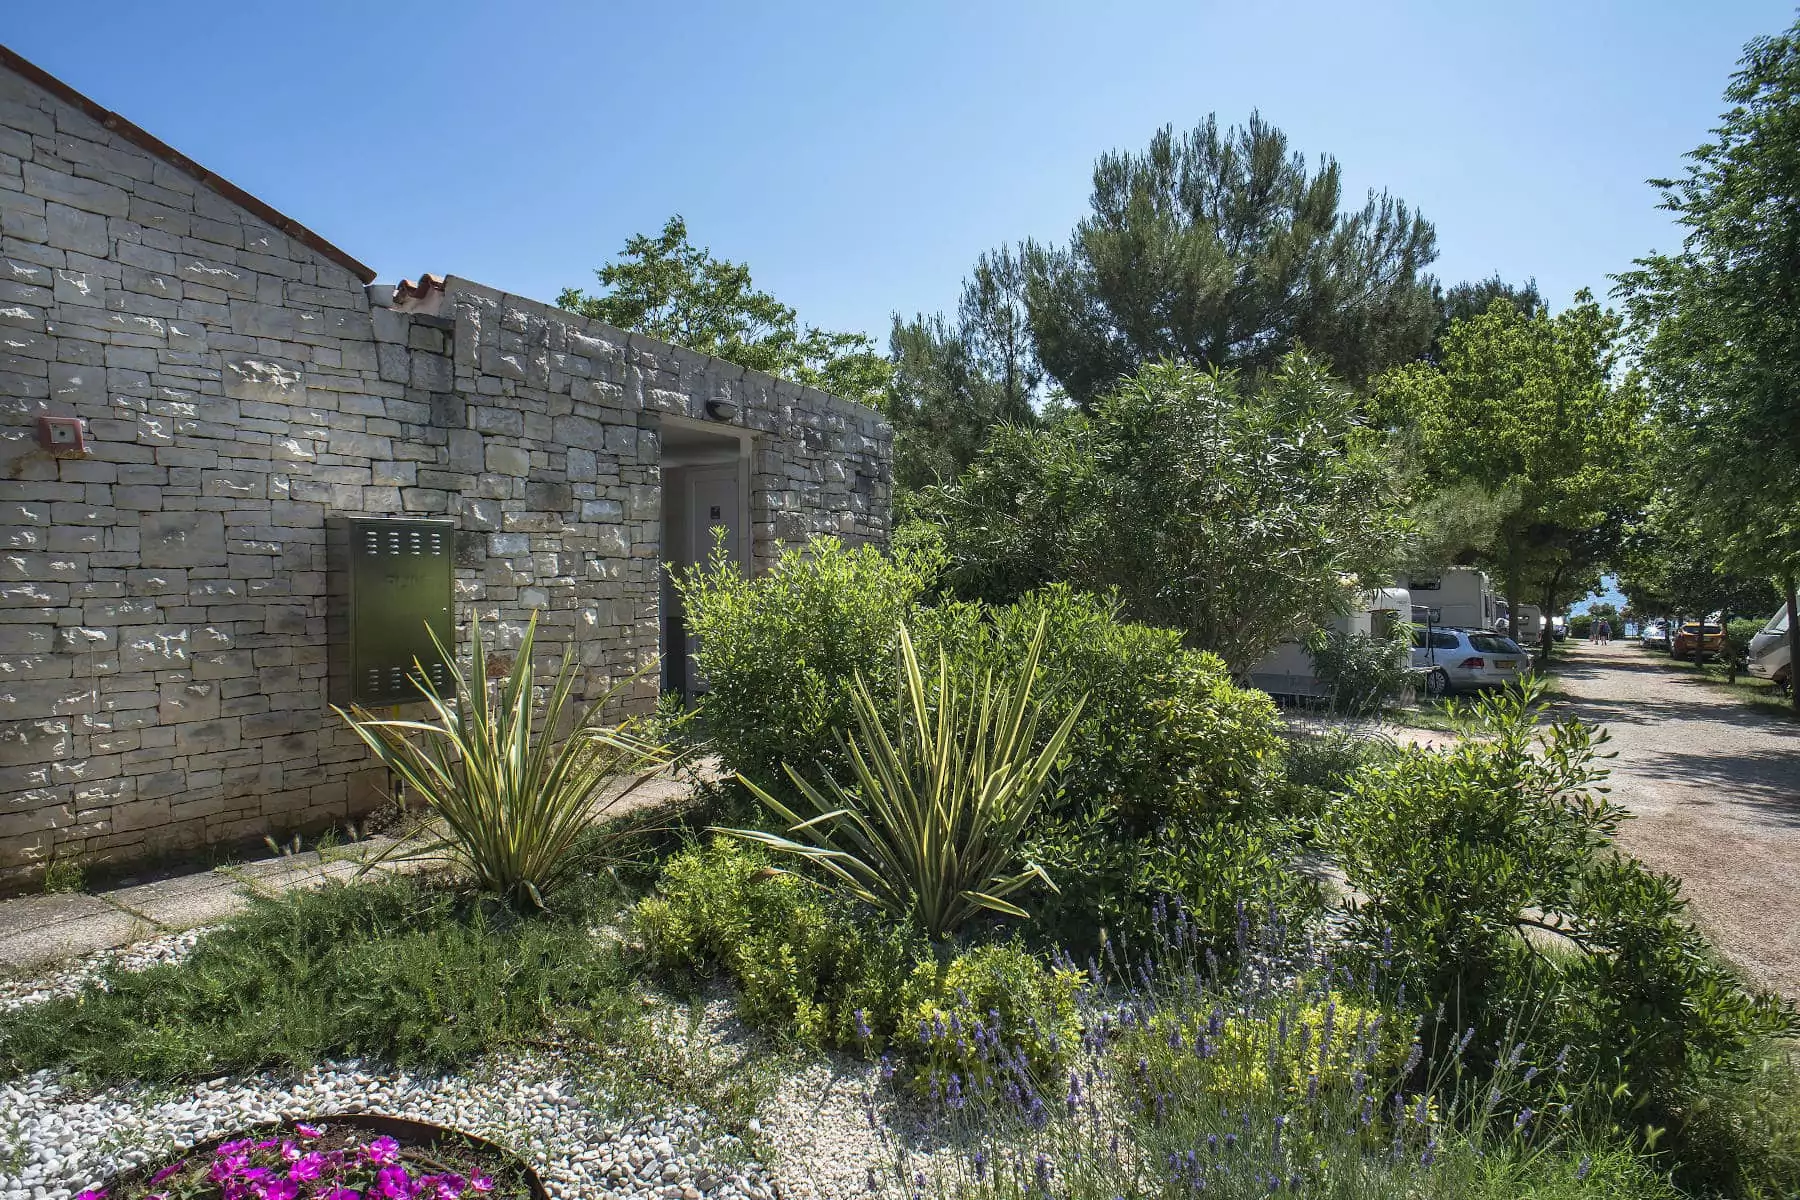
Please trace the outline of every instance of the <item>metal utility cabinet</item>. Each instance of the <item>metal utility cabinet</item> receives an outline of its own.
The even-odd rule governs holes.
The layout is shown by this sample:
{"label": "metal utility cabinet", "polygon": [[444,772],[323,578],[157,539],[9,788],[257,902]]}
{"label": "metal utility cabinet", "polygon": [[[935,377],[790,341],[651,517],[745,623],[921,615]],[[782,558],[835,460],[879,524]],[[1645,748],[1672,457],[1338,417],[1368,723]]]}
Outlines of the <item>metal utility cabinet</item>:
{"label": "metal utility cabinet", "polygon": [[412,677],[421,664],[433,685],[443,690],[449,684],[448,666],[432,641],[433,631],[445,647],[454,648],[453,573],[454,524],[446,520],[338,517],[327,519],[329,690],[333,705],[385,706],[417,701],[422,696]]}

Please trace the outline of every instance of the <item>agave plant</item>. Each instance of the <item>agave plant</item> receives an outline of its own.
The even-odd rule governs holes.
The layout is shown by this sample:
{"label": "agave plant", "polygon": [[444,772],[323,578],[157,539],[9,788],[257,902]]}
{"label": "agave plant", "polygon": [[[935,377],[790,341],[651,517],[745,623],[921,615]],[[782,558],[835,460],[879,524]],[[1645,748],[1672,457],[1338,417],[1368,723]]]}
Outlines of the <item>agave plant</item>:
{"label": "agave plant", "polygon": [[605,814],[670,761],[665,748],[639,736],[630,726],[609,727],[598,722],[604,706],[634,680],[629,679],[577,713],[569,709],[576,678],[573,648],[563,653],[563,666],[538,702],[532,662],[537,618],[534,611],[507,676],[491,680],[478,621],[471,623],[471,666],[468,674],[433,632],[433,640],[449,669],[453,688],[441,693],[422,669],[415,676],[433,720],[383,719],[357,706],[336,710],[404,787],[406,796],[422,801],[436,819],[365,865],[363,870],[394,857],[439,858],[517,906],[545,907],[545,894],[580,868],[579,841]]}
{"label": "agave plant", "polygon": [[1024,918],[1029,914],[1006,898],[1034,881],[1055,887],[1037,863],[1017,864],[1020,842],[1048,783],[1081,707],[1079,702],[1041,746],[1036,742],[1040,706],[1030,698],[1045,634],[1041,621],[1026,658],[1012,679],[995,679],[991,671],[966,680],[957,678],[941,648],[934,688],[929,689],[907,628],[898,629],[896,719],[891,730],[860,673],[853,682],[852,703],[857,732],[841,740],[856,782],[848,788],[827,774],[817,786],[788,763],[783,768],[813,812],[804,818],[749,779],[742,780],[763,804],[789,824],[788,837],[749,829],[719,831],[800,858],[825,871],[839,891],[916,925],[932,939],[946,939],[983,910]]}

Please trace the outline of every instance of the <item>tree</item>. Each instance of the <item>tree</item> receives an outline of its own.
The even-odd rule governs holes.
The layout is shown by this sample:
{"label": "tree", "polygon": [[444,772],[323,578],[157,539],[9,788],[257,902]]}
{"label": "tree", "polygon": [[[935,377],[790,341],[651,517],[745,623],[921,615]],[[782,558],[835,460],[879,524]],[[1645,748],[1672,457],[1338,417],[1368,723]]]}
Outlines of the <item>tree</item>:
{"label": "tree", "polygon": [[594,271],[605,292],[592,295],[571,287],[558,294],[558,306],[624,330],[633,331],[874,406],[883,398],[892,369],[867,335],[799,326],[795,310],[753,286],[748,266],[713,257],[707,249],[690,244],[685,220],[678,214],[668,219],[659,237],[637,234],[628,239],[619,260]]}
{"label": "tree", "polygon": [[1375,578],[1391,567],[1402,529],[1377,441],[1361,424],[1356,400],[1317,360],[1293,351],[1262,381],[1170,362],[1148,365],[1093,404],[1091,414],[1071,411],[1040,430],[1001,426],[961,480],[926,492],[920,506],[944,532],[952,584],[965,595],[1002,603],[1054,579],[1097,594],[1114,589],[1134,620],[1185,630],[1191,645],[1218,653],[1236,674],[1247,672],[1279,640],[1324,621],[1346,600],[1349,577]]}
{"label": "tree", "polygon": [[902,497],[927,485],[951,481],[970,465],[996,424],[1030,427],[1036,423],[1035,402],[1041,393],[1044,374],[1033,349],[1024,299],[1024,273],[1021,258],[1009,249],[982,255],[964,286],[955,322],[941,314],[919,315],[907,322],[896,315],[889,345],[893,371],[883,410],[895,426],[895,479]]}
{"label": "tree", "polygon": [[1487,311],[1495,300],[1504,300],[1528,318],[1549,311],[1533,278],[1522,285],[1507,284],[1497,273],[1485,279],[1459,283],[1437,294],[1438,322],[1426,357],[1435,362],[1441,361],[1441,345],[1444,336],[1455,322],[1471,319]]}
{"label": "tree", "polygon": [[1650,181],[1686,232],[1680,252],[1643,257],[1620,281],[1654,399],[1659,438],[1668,449],[1658,478],[1706,534],[1707,542],[1739,574],[1765,573],[1783,580],[1791,640],[1800,637],[1795,591],[1800,568],[1800,406],[1794,401],[1800,372],[1800,121],[1800,22],[1781,35],[1751,41],[1724,95],[1730,105],[1710,141],[1693,150],[1683,177]]}
{"label": "tree", "polygon": [[[1724,624],[1734,615],[1765,617],[1784,600],[1781,592],[1768,577],[1739,573],[1731,568],[1721,545],[1710,539],[1705,522],[1696,519],[1672,492],[1653,504],[1646,520],[1624,540],[1625,558],[1618,582],[1631,607],[1637,611],[1702,619],[1718,611]],[[1696,641],[1696,659],[1702,649]]]}
{"label": "tree", "polygon": [[1553,318],[1542,311],[1530,316],[1502,297],[1478,316],[1454,323],[1441,340],[1442,362],[1419,362],[1396,370],[1377,382],[1376,408],[1401,425],[1400,441],[1416,472],[1414,486],[1428,493],[1438,488],[1479,498],[1494,525],[1477,552],[1503,579],[1515,635],[1520,605],[1529,593],[1548,617],[1561,600],[1594,582],[1638,501],[1642,395],[1634,377],[1613,380],[1620,319],[1582,292],[1574,306]]}
{"label": "tree", "polygon": [[1341,170],[1335,159],[1324,155],[1313,172],[1280,131],[1254,113],[1246,127],[1221,130],[1212,115],[1185,136],[1163,127],[1143,153],[1108,152],[1096,163],[1090,215],[1076,227],[1066,248],[1027,244],[1022,253],[1031,330],[1044,367],[1078,404],[1087,407],[1145,364],[1167,357],[1209,368],[1267,371],[1297,345],[1304,345],[1354,385],[1425,351],[1439,318],[1432,279],[1423,273],[1436,255],[1434,228],[1399,199],[1373,192],[1358,211],[1341,211]]}

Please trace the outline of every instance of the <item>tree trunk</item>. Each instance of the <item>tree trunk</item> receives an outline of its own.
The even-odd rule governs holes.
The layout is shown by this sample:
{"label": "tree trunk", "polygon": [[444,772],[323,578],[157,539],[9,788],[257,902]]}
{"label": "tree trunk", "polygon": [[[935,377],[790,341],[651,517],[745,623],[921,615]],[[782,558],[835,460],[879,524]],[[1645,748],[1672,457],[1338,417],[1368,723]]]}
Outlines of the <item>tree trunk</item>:
{"label": "tree trunk", "polygon": [[1559,567],[1550,577],[1546,584],[1542,600],[1541,614],[1542,626],[1540,633],[1540,664],[1546,664],[1550,661],[1553,651],[1553,617],[1556,605],[1556,595],[1563,569]]}
{"label": "tree trunk", "polygon": [[1795,671],[1797,657],[1795,651],[1797,639],[1800,639],[1800,620],[1797,620],[1796,581],[1794,574],[1790,572],[1784,577],[1784,586],[1787,615],[1788,646],[1790,654],[1788,684],[1791,702],[1796,712],[1800,714],[1800,686],[1796,686],[1797,681]]}

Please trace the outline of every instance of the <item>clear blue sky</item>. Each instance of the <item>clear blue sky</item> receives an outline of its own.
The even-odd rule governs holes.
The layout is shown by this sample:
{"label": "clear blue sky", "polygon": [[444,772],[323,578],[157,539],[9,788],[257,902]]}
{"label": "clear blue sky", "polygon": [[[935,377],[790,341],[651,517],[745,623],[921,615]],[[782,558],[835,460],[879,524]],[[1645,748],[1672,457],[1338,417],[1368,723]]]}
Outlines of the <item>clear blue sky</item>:
{"label": "clear blue sky", "polygon": [[1438,226],[1440,279],[1534,276],[1555,305],[1676,238],[1644,178],[1673,172],[1721,111],[1720,92],[1745,40],[1791,22],[1791,3],[1750,0],[1473,4],[960,2],[956,3],[475,3],[369,0],[288,5],[13,0],[0,15],[0,41],[376,267],[384,280],[447,271],[548,300],[615,253],[625,238],[682,211],[697,241],[752,266],[757,280],[817,325],[886,334],[889,313],[952,307],[961,277],[979,250],[1024,236],[1061,240],[1085,209],[1092,158],[1110,147],[1141,147],[1160,124],[1190,126],[1209,111],[1236,122],[1258,107],[1310,156],[1327,150],[1342,160],[1353,199],[1383,186],[1421,209]]}

